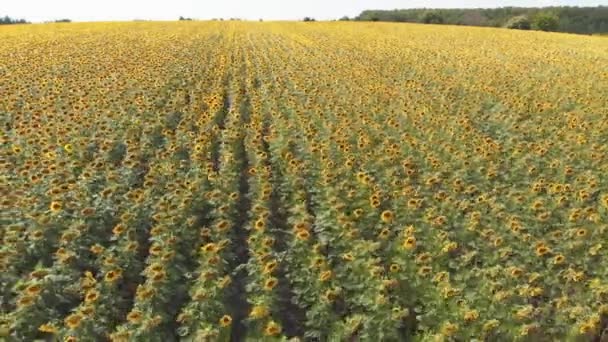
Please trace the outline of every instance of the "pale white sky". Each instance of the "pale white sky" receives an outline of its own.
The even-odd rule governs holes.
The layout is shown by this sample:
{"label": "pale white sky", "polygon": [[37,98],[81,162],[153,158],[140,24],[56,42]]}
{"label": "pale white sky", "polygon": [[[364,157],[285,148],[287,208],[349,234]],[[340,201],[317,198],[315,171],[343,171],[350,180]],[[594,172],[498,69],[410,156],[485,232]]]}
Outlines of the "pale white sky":
{"label": "pale white sky", "polygon": [[553,1],[545,0],[532,1],[518,0],[462,0],[458,1],[440,0],[272,0],[0,0],[0,16],[8,15],[15,18],[23,18],[29,21],[36,22],[65,18],[69,18],[75,21],[129,20],[138,19],[161,20],[174,20],[181,16],[203,19],[236,17],[244,19],[287,20],[300,19],[306,16],[314,17],[318,19],[336,19],[345,15],[352,17],[358,15],[363,9],[384,9],[429,7],[452,8],[520,6],[529,7],[558,5],[585,6],[608,5],[608,0],[557,0]]}

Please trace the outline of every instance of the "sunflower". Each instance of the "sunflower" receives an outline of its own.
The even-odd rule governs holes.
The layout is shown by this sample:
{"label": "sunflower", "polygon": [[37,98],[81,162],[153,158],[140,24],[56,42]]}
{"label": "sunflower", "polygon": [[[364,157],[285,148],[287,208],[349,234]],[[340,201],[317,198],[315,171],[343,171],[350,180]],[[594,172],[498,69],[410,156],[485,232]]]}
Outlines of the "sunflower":
{"label": "sunflower", "polygon": [[38,331],[45,333],[56,334],[58,330],[55,326],[49,323],[46,323],[39,326]]}
{"label": "sunflower", "polygon": [[26,291],[27,295],[35,297],[41,292],[42,288],[43,287],[39,284],[32,284],[27,287],[25,293]]}
{"label": "sunflower", "polygon": [[466,322],[472,322],[478,319],[479,317],[479,312],[476,310],[467,310],[466,312],[465,310],[463,317]]}
{"label": "sunflower", "polygon": [[17,307],[21,308],[22,307],[30,306],[31,305],[35,302],[35,298],[31,296],[25,295],[26,296],[21,296],[17,301]]}
{"label": "sunflower", "polygon": [[382,222],[386,223],[390,223],[393,221],[394,217],[394,216],[393,212],[389,210],[386,210],[381,213],[381,218]]}
{"label": "sunflower", "polygon": [[227,327],[231,325],[232,321],[232,317],[229,315],[225,315],[220,318],[219,322],[222,327]]}
{"label": "sunflower", "polygon": [[264,289],[267,291],[269,291],[273,289],[278,283],[278,279],[273,277],[268,279],[267,279],[264,284]]}
{"label": "sunflower", "polygon": [[114,227],[112,231],[115,236],[118,236],[122,234],[126,229],[125,225],[121,223],[119,223]]}
{"label": "sunflower", "polygon": [[226,220],[220,220],[215,226],[218,231],[226,231],[230,226],[230,222]]}
{"label": "sunflower", "polygon": [[536,255],[540,257],[544,256],[550,252],[550,249],[547,247],[543,245],[542,246],[538,246],[535,251]]}
{"label": "sunflower", "polygon": [[63,149],[69,154],[73,153],[74,149],[73,145],[68,143],[63,146]]}
{"label": "sunflower", "polygon": [[358,208],[353,211],[354,216],[358,218],[362,216],[364,212],[363,209],[359,208]]}
{"label": "sunflower", "polygon": [[261,231],[265,229],[266,227],[266,222],[263,218],[259,218],[261,219],[256,220],[254,226],[256,230]]}
{"label": "sunflower", "polygon": [[299,230],[296,234],[297,239],[301,241],[305,241],[309,239],[310,238],[310,234],[308,230]]}
{"label": "sunflower", "polygon": [[88,291],[85,296],[85,302],[88,303],[92,303],[96,301],[99,297],[99,293],[97,290],[93,289],[92,289]]}
{"label": "sunflower", "polygon": [[49,207],[52,213],[57,213],[61,211],[63,207],[61,203],[62,202],[56,201],[52,201]]}
{"label": "sunflower", "polygon": [[482,327],[482,330],[487,333],[493,331],[500,326],[500,321],[499,321],[496,319],[492,319],[485,322]]}
{"label": "sunflower", "polygon": [[408,250],[412,250],[416,248],[416,238],[413,236],[408,236],[403,243],[403,247]]}
{"label": "sunflower", "polygon": [[324,271],[320,274],[319,279],[324,282],[324,281],[328,281],[332,276],[333,274],[331,270],[328,270]]}
{"label": "sunflower", "polygon": [[450,322],[446,322],[441,328],[441,335],[449,337],[454,335],[458,332],[459,328],[458,325]]}
{"label": "sunflower", "polygon": [[380,239],[385,240],[390,236],[390,229],[386,228],[385,228],[383,229],[382,229],[378,236],[379,236]]}
{"label": "sunflower", "polygon": [[608,209],[608,194],[604,194],[601,198],[600,202],[604,208]]}
{"label": "sunflower", "polygon": [[89,250],[90,250],[90,252],[96,255],[102,254],[101,253],[104,251],[104,247],[99,244],[95,244],[91,246]]}
{"label": "sunflower", "polygon": [[274,260],[267,262],[264,266],[263,274],[269,274],[273,272],[276,268],[278,265],[279,264],[275,261],[277,260]]}
{"label": "sunflower", "polygon": [[140,324],[142,320],[143,316],[143,313],[140,311],[136,309],[132,309],[127,316],[127,320],[132,324]]}
{"label": "sunflower", "polygon": [[80,324],[83,319],[82,315],[78,313],[74,313],[65,318],[64,322],[69,329],[76,329]]}
{"label": "sunflower", "polygon": [[557,254],[553,259],[553,264],[558,265],[560,265],[564,263],[565,261],[565,256],[561,254]]}
{"label": "sunflower", "polygon": [[423,266],[418,270],[418,274],[422,276],[425,276],[431,273],[432,272],[432,268],[429,266]]}
{"label": "sunflower", "polygon": [[111,270],[106,273],[104,279],[105,281],[110,283],[114,282],[122,277],[122,271],[120,270]]}
{"label": "sunflower", "polygon": [[264,334],[267,336],[275,336],[281,333],[282,330],[280,325],[274,321],[272,321],[272,320],[268,322],[264,330]]}
{"label": "sunflower", "polygon": [[255,305],[251,310],[249,317],[256,319],[264,318],[264,317],[268,316],[269,312],[268,308],[266,306],[260,305]]}
{"label": "sunflower", "polygon": [[200,249],[206,253],[216,253],[219,249],[215,243],[208,243],[202,247]]}

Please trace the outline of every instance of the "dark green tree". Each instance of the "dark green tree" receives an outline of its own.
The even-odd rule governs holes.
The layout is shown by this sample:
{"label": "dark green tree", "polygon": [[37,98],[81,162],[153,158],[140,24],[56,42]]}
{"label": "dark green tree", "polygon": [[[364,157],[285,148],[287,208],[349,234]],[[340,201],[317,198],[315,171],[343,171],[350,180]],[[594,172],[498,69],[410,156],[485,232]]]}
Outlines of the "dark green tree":
{"label": "dark green tree", "polygon": [[534,17],[533,28],[537,30],[546,31],[557,31],[559,24],[559,19],[556,14],[545,12],[541,12]]}
{"label": "dark green tree", "polygon": [[6,17],[0,17],[0,25],[19,24],[24,24],[29,23],[24,19],[14,19],[8,16],[4,16]]}
{"label": "dark green tree", "polygon": [[421,21],[426,24],[443,24],[444,22],[445,21],[443,17],[439,12],[435,11],[426,11],[428,12],[424,12],[422,16]]}

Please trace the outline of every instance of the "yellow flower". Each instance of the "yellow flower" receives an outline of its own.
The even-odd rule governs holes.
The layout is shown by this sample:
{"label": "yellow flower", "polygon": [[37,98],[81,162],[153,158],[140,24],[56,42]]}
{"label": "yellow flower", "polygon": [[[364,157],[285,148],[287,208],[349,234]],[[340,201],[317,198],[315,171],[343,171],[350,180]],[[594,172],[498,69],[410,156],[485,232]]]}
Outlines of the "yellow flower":
{"label": "yellow flower", "polygon": [[586,235],[587,237],[587,230],[582,228],[576,231],[576,237],[581,238],[585,237]]}
{"label": "yellow flower", "polygon": [[90,250],[92,254],[98,255],[102,253],[104,249],[104,247],[98,244],[95,244],[91,246],[89,250]]}
{"label": "yellow flower", "polygon": [[227,327],[231,325],[232,321],[232,320],[231,316],[227,315],[225,315],[220,318],[219,322],[222,327]]}
{"label": "yellow flower", "polygon": [[565,256],[561,254],[557,254],[553,259],[553,264],[558,265],[560,265],[564,263],[565,261]]}
{"label": "yellow flower", "polygon": [[550,252],[550,249],[547,247],[543,245],[538,247],[537,247],[535,251],[537,256],[541,257],[544,256]]}
{"label": "yellow flower", "polygon": [[121,278],[122,276],[122,271],[120,270],[111,270],[106,273],[104,278],[106,282],[112,283],[113,282]]}
{"label": "yellow flower", "polygon": [[93,289],[92,289],[88,291],[85,296],[85,302],[88,303],[92,303],[96,301],[99,297],[99,293],[97,290]]}
{"label": "yellow flower", "polygon": [[418,270],[418,274],[422,276],[425,276],[431,273],[432,272],[432,268],[428,266],[423,266]]}
{"label": "yellow flower", "polygon": [[384,240],[388,238],[390,234],[390,230],[386,228],[384,228],[379,234],[379,238]]}
{"label": "yellow flower", "polygon": [[457,324],[454,324],[450,322],[447,322],[442,326],[441,331],[442,335],[450,337],[451,336],[455,335],[459,328]]}
{"label": "yellow flower", "polygon": [[264,330],[264,334],[268,336],[275,336],[281,333],[282,330],[280,325],[274,321],[272,321],[272,320],[268,322]]}
{"label": "yellow flower", "polygon": [[479,317],[479,312],[476,310],[467,310],[464,314],[464,320],[467,322],[471,322],[477,320]]}
{"label": "yellow flower", "polygon": [[515,314],[518,319],[522,320],[530,318],[533,313],[534,309],[531,305],[529,305],[517,310]]}
{"label": "yellow flower", "polygon": [[453,251],[457,249],[458,248],[458,244],[455,242],[448,242],[443,246],[442,251],[444,253],[448,253]]}
{"label": "yellow flower", "polygon": [[76,329],[80,324],[83,319],[83,317],[78,313],[74,313],[65,318],[64,322],[69,329]]}
{"label": "yellow flower", "polygon": [[500,322],[498,320],[494,319],[486,321],[482,327],[482,330],[485,332],[490,332],[494,330],[500,326]]}
{"label": "yellow flower", "polygon": [[354,260],[354,256],[350,253],[346,253],[342,255],[342,259],[346,261],[352,261]]}
{"label": "yellow flower", "polygon": [[268,308],[265,306],[261,305],[257,305],[253,307],[249,315],[249,317],[256,319],[264,318],[264,317],[268,316],[269,312]]}
{"label": "yellow flower", "polygon": [[310,234],[308,230],[299,230],[296,234],[296,236],[298,240],[305,241],[309,239],[310,238]]}
{"label": "yellow flower", "polygon": [[49,207],[52,213],[57,213],[61,211],[63,207],[61,203],[62,202],[56,201],[52,201]]}
{"label": "yellow flower", "polygon": [[268,291],[272,290],[278,283],[278,279],[277,279],[273,277],[266,280],[264,284],[264,289]]}
{"label": "yellow flower", "polygon": [[332,276],[332,272],[331,270],[327,270],[323,272],[322,272],[319,278],[322,281],[328,281]]}
{"label": "yellow flower", "polygon": [[256,221],[254,226],[256,230],[261,231],[265,229],[266,225],[265,219],[261,218],[257,220]]}
{"label": "yellow flower", "polygon": [[30,306],[31,305],[35,302],[35,298],[31,296],[27,295],[23,296],[21,296],[17,301],[17,307],[21,308],[22,307]]}
{"label": "yellow flower", "polygon": [[143,313],[141,311],[134,309],[127,315],[127,319],[130,323],[134,324],[138,324],[141,323],[143,317]]}
{"label": "yellow flower", "polygon": [[39,325],[38,331],[45,333],[56,334],[58,330],[54,325],[47,323],[40,326]]}
{"label": "yellow flower", "polygon": [[63,146],[63,149],[69,154],[73,153],[74,150],[73,145],[68,143]]}
{"label": "yellow flower", "polygon": [[27,295],[35,297],[42,291],[42,286],[39,284],[32,284],[27,287],[26,290]]}
{"label": "yellow flower", "polygon": [[406,238],[403,244],[403,247],[408,250],[414,250],[412,249],[416,248],[416,239],[414,236],[410,236]]}
{"label": "yellow flower", "polygon": [[539,328],[538,324],[534,323],[530,324],[527,324],[523,325],[520,331],[520,336],[527,336],[531,333],[535,331]]}
{"label": "yellow flower", "polygon": [[386,210],[381,213],[381,220],[386,223],[389,223],[393,221],[394,217],[394,216],[393,212],[389,210]]}
{"label": "yellow flower", "polygon": [[219,250],[216,244],[214,243],[208,243],[200,249],[206,253],[215,253]]}

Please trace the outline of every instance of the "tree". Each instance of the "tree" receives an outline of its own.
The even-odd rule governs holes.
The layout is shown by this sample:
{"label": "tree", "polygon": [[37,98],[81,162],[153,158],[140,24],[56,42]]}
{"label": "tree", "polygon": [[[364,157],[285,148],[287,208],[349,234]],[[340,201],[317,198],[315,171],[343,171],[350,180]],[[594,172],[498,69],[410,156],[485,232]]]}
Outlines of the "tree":
{"label": "tree", "polygon": [[530,30],[531,28],[531,23],[528,17],[524,15],[521,15],[513,17],[506,23],[505,27],[511,29]]}
{"label": "tree", "polygon": [[24,19],[14,19],[8,16],[4,16],[6,17],[0,17],[0,25],[19,24],[27,24],[28,22]]}
{"label": "tree", "polygon": [[534,29],[545,31],[557,31],[559,24],[559,18],[554,14],[545,12],[545,13],[541,12],[535,16],[533,25]]}
{"label": "tree", "polygon": [[425,11],[422,16],[421,21],[426,24],[442,24],[444,23],[444,19],[440,13],[436,11]]}
{"label": "tree", "polygon": [[344,16],[340,18],[339,21],[350,21],[350,18],[348,16]]}
{"label": "tree", "polygon": [[313,18],[310,17],[306,17],[302,20],[305,22],[312,22],[317,21]]}

